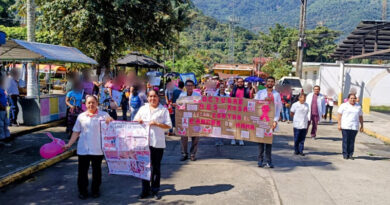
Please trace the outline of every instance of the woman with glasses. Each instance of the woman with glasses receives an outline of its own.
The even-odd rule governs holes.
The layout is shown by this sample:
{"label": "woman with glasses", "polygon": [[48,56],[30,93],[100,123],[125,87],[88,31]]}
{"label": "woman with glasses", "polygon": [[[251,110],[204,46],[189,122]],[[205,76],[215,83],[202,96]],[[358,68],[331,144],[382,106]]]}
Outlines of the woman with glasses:
{"label": "woman with glasses", "polygon": [[[352,93],[348,95],[348,102],[341,104],[338,110],[339,115],[338,116],[338,128],[342,133],[343,143],[342,141],[343,159],[349,159],[353,160],[354,146],[356,136],[358,131],[363,132],[363,115],[361,106],[357,103],[357,99],[356,94]],[[358,127],[360,122],[360,128]]]}

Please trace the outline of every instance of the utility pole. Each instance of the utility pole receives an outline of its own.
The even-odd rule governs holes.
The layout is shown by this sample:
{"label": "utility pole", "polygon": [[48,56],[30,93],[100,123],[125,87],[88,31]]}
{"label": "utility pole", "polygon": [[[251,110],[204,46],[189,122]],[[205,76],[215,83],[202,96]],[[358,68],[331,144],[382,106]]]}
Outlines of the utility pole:
{"label": "utility pole", "polygon": [[307,0],[299,0],[301,1],[300,16],[299,34],[299,38],[297,46],[298,48],[297,54],[296,69],[296,75],[300,78],[302,78],[303,58],[304,44],[305,36],[306,16]]}
{"label": "utility pole", "polygon": [[386,20],[387,18],[387,0],[382,0],[382,20]]}
{"label": "utility pole", "polygon": [[230,64],[234,64],[235,62],[235,58],[234,54],[235,50],[234,45],[235,47],[234,33],[235,29],[235,25],[239,23],[239,19],[235,16],[235,0],[233,0],[233,15],[229,17],[229,23],[230,37],[229,54],[229,58],[228,60]]}

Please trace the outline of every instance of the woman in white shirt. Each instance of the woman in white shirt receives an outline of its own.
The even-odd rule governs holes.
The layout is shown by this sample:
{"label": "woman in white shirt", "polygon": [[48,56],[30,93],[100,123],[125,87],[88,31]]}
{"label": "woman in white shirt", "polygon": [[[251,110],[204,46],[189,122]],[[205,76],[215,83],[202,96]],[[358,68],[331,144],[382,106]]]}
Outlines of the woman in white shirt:
{"label": "woman in white shirt", "polygon": [[[358,131],[363,132],[363,115],[361,107],[357,102],[356,94],[348,94],[348,102],[341,104],[338,110],[339,115],[338,118],[338,128],[342,133],[343,140],[342,144],[343,156],[344,159],[354,159],[353,156],[355,139]],[[360,124],[360,130],[359,127],[359,122]]]}
{"label": "woman in white shirt", "polygon": [[155,199],[159,199],[161,198],[158,193],[160,186],[160,178],[161,174],[160,170],[164,149],[166,147],[165,138],[165,134],[164,132],[172,127],[172,123],[170,118],[169,111],[163,106],[159,102],[159,97],[157,91],[150,89],[147,96],[148,103],[141,107],[135,116],[134,121],[137,121],[141,123],[145,122],[149,122],[150,130],[149,136],[149,140],[151,159],[151,180],[142,180],[142,191],[139,197],[141,199],[146,198],[152,194]]}
{"label": "woman in white shirt", "polygon": [[101,165],[103,157],[100,135],[100,121],[105,119],[107,123],[112,120],[106,112],[98,110],[98,102],[97,97],[90,95],[86,96],[86,104],[87,110],[79,115],[73,128],[73,132],[70,140],[64,147],[64,149],[69,149],[77,140],[79,138],[77,146],[78,164],[78,179],[79,199],[86,199],[88,196],[88,170],[91,162],[92,164],[92,197],[96,198],[100,196],[100,192],[99,190],[101,182]]}
{"label": "woman in white shirt", "polygon": [[304,156],[303,150],[304,148],[304,143],[306,136],[307,132],[308,120],[309,105],[305,102],[306,100],[306,95],[302,92],[299,96],[299,101],[294,103],[291,107],[290,112],[291,118],[293,118],[294,142],[294,154]]}

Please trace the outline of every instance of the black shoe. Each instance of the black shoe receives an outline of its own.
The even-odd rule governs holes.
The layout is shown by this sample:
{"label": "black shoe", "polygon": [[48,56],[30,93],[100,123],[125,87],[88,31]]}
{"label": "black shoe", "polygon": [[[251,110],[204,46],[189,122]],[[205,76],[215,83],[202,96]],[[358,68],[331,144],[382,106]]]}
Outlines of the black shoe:
{"label": "black shoe", "polygon": [[265,166],[265,167],[270,168],[274,168],[274,165],[271,163],[267,163]]}
{"label": "black shoe", "polygon": [[100,197],[100,193],[98,192],[94,193],[92,193],[92,197],[95,198],[99,198]]}
{"label": "black shoe", "polygon": [[295,155],[299,155],[299,152],[294,152]]}
{"label": "black shoe", "polygon": [[196,161],[197,160],[195,156],[191,156],[190,159],[192,161]]}
{"label": "black shoe", "polygon": [[154,199],[156,200],[160,200],[161,198],[161,197],[158,193],[154,193],[153,196]]}
{"label": "black shoe", "polygon": [[301,156],[305,156],[305,154],[304,153],[300,153]]}
{"label": "black shoe", "polygon": [[263,160],[259,160],[261,161],[258,161],[258,167],[264,168],[262,167],[264,167]]}
{"label": "black shoe", "polygon": [[351,156],[347,159],[354,160],[354,157]]}
{"label": "black shoe", "polygon": [[89,197],[88,196],[87,194],[81,194],[81,193],[77,196],[80,198],[78,199],[85,200]]}
{"label": "black shoe", "polygon": [[187,155],[183,155],[180,160],[180,161],[184,161],[188,159],[188,156]]}
{"label": "black shoe", "polygon": [[347,156],[343,156],[343,159],[347,160],[349,157]]}
{"label": "black shoe", "polygon": [[146,193],[142,192],[142,193],[138,195],[138,199],[144,199],[150,196],[150,193]]}

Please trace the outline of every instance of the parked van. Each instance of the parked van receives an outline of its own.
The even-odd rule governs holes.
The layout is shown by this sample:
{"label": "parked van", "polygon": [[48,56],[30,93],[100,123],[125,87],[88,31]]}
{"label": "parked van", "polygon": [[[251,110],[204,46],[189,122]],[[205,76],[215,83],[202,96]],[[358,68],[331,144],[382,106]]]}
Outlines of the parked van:
{"label": "parked van", "polygon": [[298,96],[302,91],[302,85],[300,79],[298,77],[294,77],[286,76],[287,77],[282,77],[278,82],[279,85],[284,86],[289,86],[291,87],[293,96]]}

